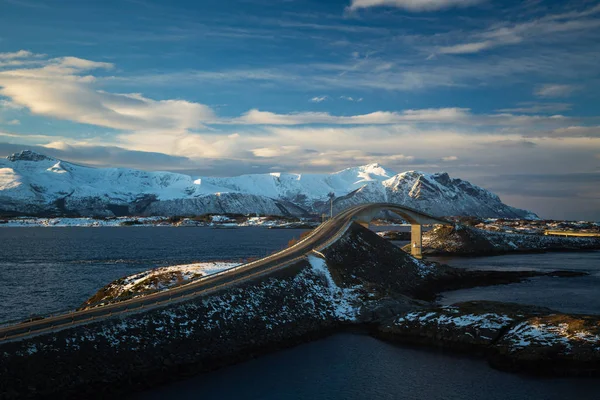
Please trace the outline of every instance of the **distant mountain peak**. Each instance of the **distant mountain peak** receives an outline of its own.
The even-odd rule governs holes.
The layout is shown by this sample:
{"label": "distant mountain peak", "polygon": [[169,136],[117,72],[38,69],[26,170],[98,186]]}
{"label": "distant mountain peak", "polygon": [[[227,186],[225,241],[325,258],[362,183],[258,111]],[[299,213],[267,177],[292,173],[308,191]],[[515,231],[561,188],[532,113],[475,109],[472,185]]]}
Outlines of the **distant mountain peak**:
{"label": "distant mountain peak", "polygon": [[51,160],[55,160],[55,159],[39,153],[29,150],[24,150],[18,153],[14,153],[6,157],[8,160],[13,162],[18,161],[38,161]]}
{"label": "distant mountain peak", "polygon": [[397,174],[378,163],[371,163],[365,165],[354,167],[347,168],[334,174],[340,174],[346,172],[362,174],[367,174],[381,177],[385,178],[389,178]]}
{"label": "distant mountain peak", "polygon": [[8,161],[0,160],[0,175],[0,214],[17,215],[75,215],[98,216],[131,215],[195,215],[211,213],[306,215],[329,211],[329,194],[334,194],[333,209],[337,212],[357,204],[384,202],[399,204],[435,215],[468,215],[482,217],[535,218],[535,214],[503,204],[497,195],[461,179],[450,177],[446,172],[434,173],[411,171],[397,174],[377,163],[353,167],[331,174],[297,174],[279,173],[242,175],[234,177],[199,177],[167,172],[147,172],[125,168],[91,168],[65,162],[28,150],[7,157]]}

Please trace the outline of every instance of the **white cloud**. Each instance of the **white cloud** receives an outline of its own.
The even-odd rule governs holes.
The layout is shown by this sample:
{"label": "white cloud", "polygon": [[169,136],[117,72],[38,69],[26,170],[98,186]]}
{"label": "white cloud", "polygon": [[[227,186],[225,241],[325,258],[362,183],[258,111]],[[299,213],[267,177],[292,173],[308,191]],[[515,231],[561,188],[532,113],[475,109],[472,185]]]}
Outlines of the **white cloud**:
{"label": "white cloud", "polygon": [[328,99],[328,96],[317,96],[310,99],[311,102],[319,103],[324,101]]}
{"label": "white cloud", "polygon": [[564,84],[545,84],[538,87],[534,92],[535,95],[539,97],[550,98],[560,97],[564,97],[568,96],[576,90],[578,89],[577,86]]}
{"label": "white cloud", "polygon": [[130,130],[153,129],[178,130],[196,129],[202,126],[203,122],[214,118],[213,112],[208,106],[183,100],[153,100],[138,94],[109,93],[98,89],[94,86],[95,77],[83,74],[96,69],[112,69],[114,64],[93,61],[72,57],[64,57],[47,60],[41,68],[25,68],[0,71],[0,95],[10,98],[9,104],[27,108],[34,114],[116,129]]}
{"label": "white cloud", "polygon": [[11,125],[19,125],[22,123],[19,120],[15,119],[11,120],[6,122],[8,123],[6,124]]}
{"label": "white cloud", "polygon": [[328,113],[322,112],[309,112],[285,114],[280,114],[254,109],[249,111],[240,117],[230,121],[230,123],[241,124],[264,125],[292,125],[315,124],[367,125],[390,124],[405,122],[456,122],[468,118],[470,114],[469,109],[461,108],[442,108],[436,109],[405,110],[401,112],[396,112],[378,111],[367,114],[351,116],[334,116]]}
{"label": "white cloud", "polygon": [[35,55],[29,51],[24,50],[20,50],[16,52],[8,52],[0,53],[0,60],[10,60],[14,59],[23,58],[33,57]]}
{"label": "white cloud", "polygon": [[362,97],[358,98],[354,98],[349,96],[340,96],[340,99],[353,102],[362,102],[363,100],[363,98]]}
{"label": "white cloud", "polygon": [[278,146],[276,147],[266,147],[253,149],[252,152],[256,157],[271,158],[280,156],[289,155],[302,149],[298,146]]}
{"label": "white cloud", "polygon": [[441,160],[446,162],[457,161],[459,158],[456,156],[445,156],[447,157],[442,157],[442,159]]}
{"label": "white cloud", "polygon": [[558,128],[554,130],[550,133],[550,136],[563,137],[584,137],[600,139],[600,126],[569,126],[562,128]]}
{"label": "white cloud", "polygon": [[[600,26],[600,20],[592,16],[600,11],[600,7],[596,6],[580,12],[573,12],[548,14],[536,19],[516,23],[504,22],[493,24],[489,28],[476,32],[466,34],[462,31],[454,32],[444,35],[438,36],[438,39],[445,39],[453,34],[455,38],[460,38],[460,43],[435,47],[434,53],[443,54],[467,54],[478,53],[482,51],[501,46],[514,45],[529,42],[549,43],[556,42],[572,41],[578,44],[584,38],[592,38],[597,41],[597,37],[595,33]],[[466,35],[468,40],[464,43]]]}
{"label": "white cloud", "polygon": [[556,112],[567,111],[572,109],[572,104],[568,103],[548,103],[526,102],[518,103],[519,107],[500,109],[496,110],[497,112],[506,113],[541,113]]}
{"label": "white cloud", "polygon": [[484,41],[482,42],[476,42],[470,43],[460,44],[449,46],[443,46],[438,48],[436,52],[443,54],[464,54],[477,53],[487,48],[492,47],[493,43],[489,41]]}
{"label": "white cloud", "polygon": [[432,11],[454,7],[465,7],[477,4],[482,2],[482,0],[352,0],[350,7],[351,10],[382,6],[395,7],[414,12],[425,11]]}

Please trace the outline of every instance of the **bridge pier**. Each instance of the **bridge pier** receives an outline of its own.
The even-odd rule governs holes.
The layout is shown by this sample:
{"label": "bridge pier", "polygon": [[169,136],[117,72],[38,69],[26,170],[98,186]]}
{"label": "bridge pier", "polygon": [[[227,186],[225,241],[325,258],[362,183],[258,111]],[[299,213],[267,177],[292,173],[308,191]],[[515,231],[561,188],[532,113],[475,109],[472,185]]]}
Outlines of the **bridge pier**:
{"label": "bridge pier", "polygon": [[421,259],[422,257],[422,226],[419,224],[411,224],[411,255],[416,258]]}

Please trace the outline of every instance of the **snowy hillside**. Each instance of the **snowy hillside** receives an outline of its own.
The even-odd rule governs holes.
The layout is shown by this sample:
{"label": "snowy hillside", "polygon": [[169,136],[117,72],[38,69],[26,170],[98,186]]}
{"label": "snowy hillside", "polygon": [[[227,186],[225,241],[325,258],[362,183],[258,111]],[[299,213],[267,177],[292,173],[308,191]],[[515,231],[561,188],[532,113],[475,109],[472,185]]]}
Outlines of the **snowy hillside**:
{"label": "snowy hillside", "polygon": [[333,174],[290,174],[280,173],[245,175],[227,178],[197,177],[167,172],[150,172],[121,168],[100,169],[81,166],[28,151],[24,151],[0,160],[0,213],[11,215],[74,215],[87,216],[160,215],[164,216],[215,213],[253,213],[279,215],[300,215],[328,210],[328,193],[335,193],[334,208],[339,211],[351,205],[370,202],[391,202],[405,205],[437,215],[470,215],[482,217],[508,217],[535,218],[535,214],[505,205],[495,194],[459,179],[452,179],[446,173],[430,174],[413,171],[396,174],[377,164],[349,168]]}

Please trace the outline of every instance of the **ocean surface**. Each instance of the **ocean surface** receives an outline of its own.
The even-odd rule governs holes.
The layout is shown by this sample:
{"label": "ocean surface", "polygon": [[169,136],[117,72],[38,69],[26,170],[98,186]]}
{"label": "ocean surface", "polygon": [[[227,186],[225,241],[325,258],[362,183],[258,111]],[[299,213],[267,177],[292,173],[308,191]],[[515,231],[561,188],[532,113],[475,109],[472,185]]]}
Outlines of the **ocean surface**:
{"label": "ocean surface", "polygon": [[60,228],[36,227],[0,228],[0,323],[27,318],[32,315],[44,315],[54,312],[76,308],[102,287],[116,279],[132,274],[157,267],[215,260],[228,260],[237,261],[251,257],[262,257],[285,247],[291,238],[298,238],[304,230],[294,229],[268,229],[260,227],[247,227],[236,229],[214,229],[207,227],[178,228],[174,227],[64,227]]}
{"label": "ocean surface", "polygon": [[561,252],[537,254],[522,254],[485,257],[460,258],[456,257],[432,257],[428,259],[462,268],[488,270],[529,270],[546,271],[563,270],[588,272],[588,276],[570,278],[548,277],[541,277],[530,279],[520,283],[467,289],[443,293],[440,304],[450,304],[462,301],[477,300],[488,300],[536,305],[548,307],[562,312],[571,313],[600,314],[600,251],[589,252]]}
{"label": "ocean surface", "polygon": [[429,400],[463,400],[467,399],[504,400],[530,400],[534,399],[553,400],[597,400],[600,387],[600,379],[541,379],[498,371],[489,367],[484,360],[426,349],[393,345],[368,336],[351,334],[338,334],[327,338],[261,357],[253,360],[135,395],[133,399],[142,400],[167,399],[176,398],[181,400],[194,399],[327,400],[390,400],[394,399]]}
{"label": "ocean surface", "polygon": [[[135,395],[139,399],[179,398],[186,399],[349,399],[597,399],[600,392],[600,379],[542,379],[495,371],[480,359],[425,349],[393,345],[362,335],[338,334],[330,337]],[[285,247],[290,239],[299,236],[303,230],[291,230],[256,228],[223,229],[155,227],[100,228],[0,228],[0,322],[76,307],[100,288],[114,279],[154,267],[215,260],[233,260],[261,256]],[[566,269],[590,272],[590,276],[578,278],[535,278],[522,283],[447,292],[440,301],[445,304],[467,300],[482,299],[519,302],[546,306],[563,311],[600,314],[600,252],[556,253],[470,258],[446,258],[437,260],[454,266],[477,269],[532,269],[545,270]]]}

